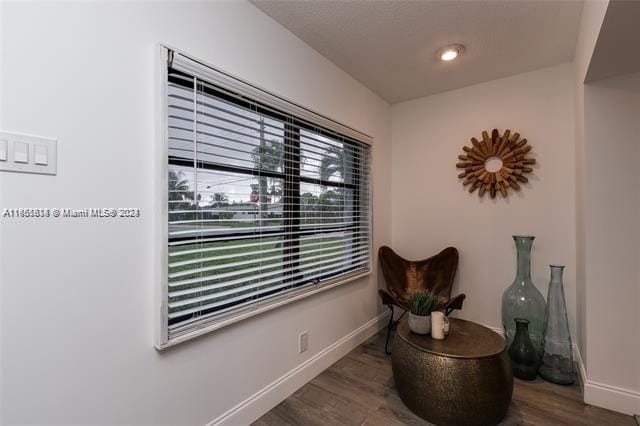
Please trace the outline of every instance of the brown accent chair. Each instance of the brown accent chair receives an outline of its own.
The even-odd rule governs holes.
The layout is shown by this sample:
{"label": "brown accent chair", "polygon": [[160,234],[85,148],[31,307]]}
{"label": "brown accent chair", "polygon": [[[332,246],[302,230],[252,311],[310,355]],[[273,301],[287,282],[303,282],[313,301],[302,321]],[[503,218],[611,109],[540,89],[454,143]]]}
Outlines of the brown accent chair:
{"label": "brown accent chair", "polygon": [[[454,309],[461,309],[466,296],[461,294],[451,298],[451,291],[458,263],[458,250],[453,247],[448,247],[437,254],[424,260],[412,261],[405,259],[397,254],[389,246],[382,246],[379,250],[379,258],[386,284],[386,289],[380,289],[379,294],[382,300],[391,310],[391,314],[387,329],[387,335],[385,345],[385,352],[389,355],[388,344],[391,330],[409,310],[409,298],[412,293],[418,291],[430,291],[446,299],[436,309],[443,310],[448,316]],[[400,318],[394,322],[394,306],[398,307],[404,311]]]}

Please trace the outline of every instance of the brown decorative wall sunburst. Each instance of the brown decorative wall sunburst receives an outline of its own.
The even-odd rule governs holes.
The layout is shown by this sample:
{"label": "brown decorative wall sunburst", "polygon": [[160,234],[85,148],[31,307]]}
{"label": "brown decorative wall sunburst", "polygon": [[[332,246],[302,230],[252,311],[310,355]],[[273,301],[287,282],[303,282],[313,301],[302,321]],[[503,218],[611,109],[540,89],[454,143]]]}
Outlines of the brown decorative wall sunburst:
{"label": "brown decorative wall sunburst", "polygon": [[[482,141],[478,141],[475,137],[471,138],[472,147],[463,146],[464,153],[458,157],[462,162],[457,162],[456,167],[465,171],[457,176],[464,179],[463,186],[469,185],[470,194],[479,188],[479,196],[483,197],[487,191],[493,199],[499,191],[505,199],[509,189],[520,190],[519,182],[528,182],[526,175],[534,170],[528,166],[536,163],[535,159],[526,157],[532,147],[527,144],[527,139],[520,139],[520,133],[512,133],[507,129],[501,137],[497,129],[493,129],[490,137],[487,131],[482,131]],[[487,165],[496,161],[500,167],[493,169]]]}

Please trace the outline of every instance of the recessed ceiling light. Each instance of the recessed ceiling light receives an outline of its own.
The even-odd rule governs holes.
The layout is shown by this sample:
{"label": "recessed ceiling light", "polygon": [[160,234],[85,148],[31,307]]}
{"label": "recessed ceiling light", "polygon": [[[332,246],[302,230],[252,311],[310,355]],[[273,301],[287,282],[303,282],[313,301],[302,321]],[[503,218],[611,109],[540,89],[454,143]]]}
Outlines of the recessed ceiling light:
{"label": "recessed ceiling light", "polygon": [[443,48],[438,51],[438,57],[443,61],[447,62],[452,61],[462,54],[465,49],[463,45],[457,44],[447,46]]}

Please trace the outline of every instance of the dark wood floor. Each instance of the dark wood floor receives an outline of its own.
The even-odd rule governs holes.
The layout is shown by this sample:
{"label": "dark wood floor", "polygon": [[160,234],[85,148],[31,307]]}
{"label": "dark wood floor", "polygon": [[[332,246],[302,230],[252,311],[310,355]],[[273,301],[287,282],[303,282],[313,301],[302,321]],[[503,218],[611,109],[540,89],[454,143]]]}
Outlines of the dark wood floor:
{"label": "dark wood floor", "polygon": [[[394,388],[390,359],[384,352],[384,334],[381,332],[348,354],[255,422],[255,426],[278,425],[427,425],[429,424],[413,414],[403,405]],[[509,412],[501,424],[508,425],[624,425],[635,426],[636,422],[632,417],[584,404],[578,385],[566,387],[551,384],[540,379],[530,382],[515,380],[513,398]]]}

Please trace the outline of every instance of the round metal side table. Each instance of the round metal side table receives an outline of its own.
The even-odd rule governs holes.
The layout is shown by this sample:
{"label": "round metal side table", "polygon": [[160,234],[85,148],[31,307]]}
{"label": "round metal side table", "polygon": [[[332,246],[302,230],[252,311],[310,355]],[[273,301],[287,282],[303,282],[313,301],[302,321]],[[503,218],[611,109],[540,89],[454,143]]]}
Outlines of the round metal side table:
{"label": "round metal side table", "polygon": [[488,328],[466,320],[450,318],[450,334],[443,340],[436,340],[427,335],[418,335],[410,332],[406,318],[399,324],[393,345],[392,360],[393,375],[398,393],[404,403],[412,412],[430,422],[439,425],[487,425],[499,423],[505,416],[511,401],[513,388],[513,379],[511,367],[502,337]]}

